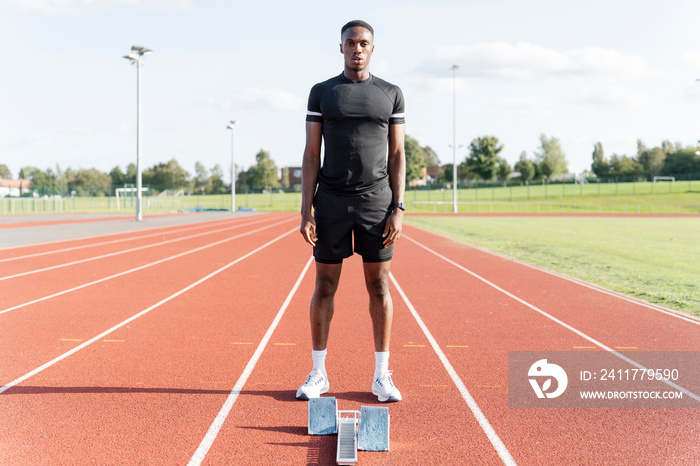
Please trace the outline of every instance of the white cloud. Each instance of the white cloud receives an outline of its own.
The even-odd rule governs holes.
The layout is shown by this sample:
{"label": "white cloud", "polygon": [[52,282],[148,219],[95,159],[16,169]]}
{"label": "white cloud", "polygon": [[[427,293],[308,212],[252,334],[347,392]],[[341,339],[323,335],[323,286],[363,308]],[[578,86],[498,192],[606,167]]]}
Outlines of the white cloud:
{"label": "white cloud", "polygon": [[700,101],[700,82],[694,81],[692,82],[687,82],[683,87],[683,97],[685,101],[692,103],[696,103]]}
{"label": "white cloud", "polygon": [[587,104],[595,106],[611,107],[612,106],[621,106],[639,108],[646,104],[647,98],[642,92],[632,89],[615,86],[606,86],[604,87],[590,87],[581,89],[574,92],[568,96],[567,100],[572,103],[577,104]]}
{"label": "white cloud", "polygon": [[479,77],[516,80],[538,78],[549,76],[596,76],[628,79],[642,77],[649,74],[647,63],[642,57],[635,55],[625,55],[610,49],[587,47],[563,52],[524,42],[520,42],[514,45],[506,42],[495,42],[472,46],[460,45],[436,48],[434,58],[421,68],[429,74],[441,73],[452,64],[459,64],[458,76]]}
{"label": "white cloud", "polygon": [[502,110],[512,115],[532,117],[546,115],[552,111],[558,102],[547,96],[525,96],[501,98],[495,102],[494,110],[498,115]]}
{"label": "white cloud", "polygon": [[65,16],[86,14],[118,7],[144,8],[151,9],[173,9],[188,10],[193,8],[193,3],[189,0],[4,0],[3,3],[8,4],[15,9],[23,12],[43,14],[53,16]]}
{"label": "white cloud", "polygon": [[406,81],[410,81],[414,88],[419,92],[429,94],[452,95],[455,90],[460,97],[470,96],[472,92],[472,88],[467,88],[466,82],[462,79],[457,79],[453,81],[453,77],[445,78],[445,77],[429,79],[425,79],[415,76],[410,76]]}
{"label": "white cloud", "polygon": [[700,78],[700,52],[688,52],[672,59],[671,63],[675,67],[674,72],[681,74],[686,74],[691,75],[695,78]]}
{"label": "white cloud", "polygon": [[666,79],[681,90],[682,94],[682,100],[689,103],[697,103],[700,99],[700,82],[697,81],[700,79],[700,52],[689,52],[673,58],[670,61],[670,65],[666,70]]}
{"label": "white cloud", "polygon": [[224,100],[223,106],[225,110],[229,110],[242,107],[249,108],[254,108],[262,106],[273,110],[294,111],[303,110],[305,107],[305,101],[296,95],[287,91],[276,89],[266,89],[253,87],[231,95]]}

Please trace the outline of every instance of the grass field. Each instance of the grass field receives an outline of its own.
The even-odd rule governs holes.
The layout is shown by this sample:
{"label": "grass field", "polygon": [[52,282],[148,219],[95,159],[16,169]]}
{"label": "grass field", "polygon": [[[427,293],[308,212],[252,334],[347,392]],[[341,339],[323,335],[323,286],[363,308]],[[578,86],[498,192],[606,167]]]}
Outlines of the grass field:
{"label": "grass field", "polygon": [[[503,187],[497,184],[458,190],[459,211],[468,213],[501,212],[531,212],[558,213],[562,212],[645,213],[700,213],[700,180],[656,183],[646,182],[583,184],[559,184]],[[117,202],[116,197],[97,197],[0,199],[0,215],[61,212],[124,213],[134,212],[134,198],[122,198]],[[208,209],[230,209],[231,203],[230,195],[206,195],[160,196],[144,195],[144,213],[169,212],[199,208]],[[263,211],[298,211],[301,203],[301,193],[270,192],[266,193],[237,193],[235,206]],[[410,212],[444,213],[452,211],[453,190],[407,189],[405,200]]]}
{"label": "grass field", "polygon": [[474,216],[464,217],[405,216],[406,223],[428,229],[523,261],[578,278],[627,294],[700,317],[700,218],[594,217],[497,217]]}

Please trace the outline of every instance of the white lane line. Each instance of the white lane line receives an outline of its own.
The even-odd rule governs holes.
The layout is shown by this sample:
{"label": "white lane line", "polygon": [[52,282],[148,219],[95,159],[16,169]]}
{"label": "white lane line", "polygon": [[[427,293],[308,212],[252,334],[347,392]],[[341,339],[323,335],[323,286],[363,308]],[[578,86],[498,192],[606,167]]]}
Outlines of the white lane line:
{"label": "white lane line", "polygon": [[25,307],[44,301],[75,291],[103,282],[154,266],[171,260],[225,243],[246,236],[262,231],[266,229],[286,223],[292,220],[292,218],[282,221],[225,239],[190,250],[131,269],[106,277],[62,291],[18,305],[0,311],[0,315],[11,311]]}
{"label": "white lane line", "polygon": [[[438,233],[433,232],[420,227],[411,225],[411,228],[415,228],[422,231],[469,247],[480,251],[518,264],[577,284],[616,298],[674,317],[696,325],[700,325],[700,319],[686,315],[678,311],[670,309],[632,297],[605,288],[599,285],[589,283],[583,280],[528,263],[506,255],[496,252]],[[406,236],[403,232],[401,236]]]}
{"label": "white lane line", "polygon": [[298,227],[271,240],[259,247],[231,262],[202,278],[155,304],[125,320],[102,333],[90,339],[50,361],[0,388],[0,394],[17,385],[48,368],[86,347],[102,339],[113,332],[166,303],[170,301],[229,268],[294,232],[298,231]]}
{"label": "white lane line", "polygon": [[[459,264],[413,239],[402,234],[402,237],[406,238],[420,247],[440,258],[493,288],[553,321],[570,331],[575,333],[585,339],[619,358],[636,367],[645,371],[650,369],[637,362],[623,355],[579,330],[571,326],[533,305],[502,288]],[[700,402],[700,396],[676,384],[669,380],[660,380],[667,385],[683,393]]]}
{"label": "white lane line", "polygon": [[244,386],[268,343],[273,333],[285,312],[288,306],[300,285],[313,260],[313,256],[310,257],[293,287],[286,298],[274,319],[245,368],[207,432],[205,436],[189,462],[187,466],[197,466],[201,464],[212,445]]}
{"label": "white lane line", "polygon": [[493,428],[471,395],[461,379],[438,344],[403,290],[400,286],[392,273],[390,272],[389,277],[401,296],[436,353],[473,414],[484,432],[505,465],[515,465],[517,464],[502,441]]}
{"label": "white lane line", "polygon": [[[143,235],[133,236],[111,240],[65,248],[23,255],[24,256],[16,256],[0,259],[0,263],[50,255],[60,253],[101,246],[114,244],[159,236],[186,232],[192,230],[203,229],[213,224],[234,223],[231,219],[212,222],[201,223],[180,228],[180,226],[168,229],[158,228],[158,232]],[[94,238],[93,237],[74,239],[60,241],[63,242],[77,241]],[[126,235],[135,232],[125,232],[123,233],[118,233],[118,235]],[[29,245],[20,247],[24,248],[33,247],[38,245]],[[234,222],[238,224],[243,222]],[[47,244],[43,242],[41,245]]]}
{"label": "white lane line", "polygon": [[37,269],[11,275],[0,277],[0,281],[16,278],[29,275],[48,271],[101,259],[112,257],[119,255],[155,247],[186,240],[209,235],[225,231],[233,230],[245,226],[251,225],[265,221],[266,219],[244,224],[238,224],[224,228],[213,230],[208,230],[204,232],[145,245],[92,257],[47,267],[41,269]]}

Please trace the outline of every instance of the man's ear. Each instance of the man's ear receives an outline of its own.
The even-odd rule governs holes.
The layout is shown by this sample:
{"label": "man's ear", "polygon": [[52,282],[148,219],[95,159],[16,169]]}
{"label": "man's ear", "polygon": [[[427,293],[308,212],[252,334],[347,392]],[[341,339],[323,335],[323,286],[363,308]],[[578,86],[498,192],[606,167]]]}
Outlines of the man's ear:
{"label": "man's ear", "polygon": [[343,43],[339,44],[340,52],[341,54],[345,53],[343,51],[343,44],[341,44]]}

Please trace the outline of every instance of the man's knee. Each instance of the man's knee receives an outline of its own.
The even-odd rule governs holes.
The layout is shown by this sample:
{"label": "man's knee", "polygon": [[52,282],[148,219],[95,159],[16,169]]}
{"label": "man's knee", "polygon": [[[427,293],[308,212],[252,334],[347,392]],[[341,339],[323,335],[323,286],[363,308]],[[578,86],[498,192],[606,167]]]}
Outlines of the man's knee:
{"label": "man's knee", "polygon": [[367,290],[371,298],[382,301],[388,300],[389,296],[388,276],[384,275],[378,275],[380,276],[368,277],[366,280],[366,284]]}
{"label": "man's knee", "polygon": [[317,264],[316,282],[315,293],[316,298],[333,298],[338,287],[340,275],[340,264],[335,264],[331,265],[327,264]]}
{"label": "man's knee", "polygon": [[317,277],[316,283],[315,294],[316,298],[331,298],[334,296],[338,286],[338,282],[328,277]]}

